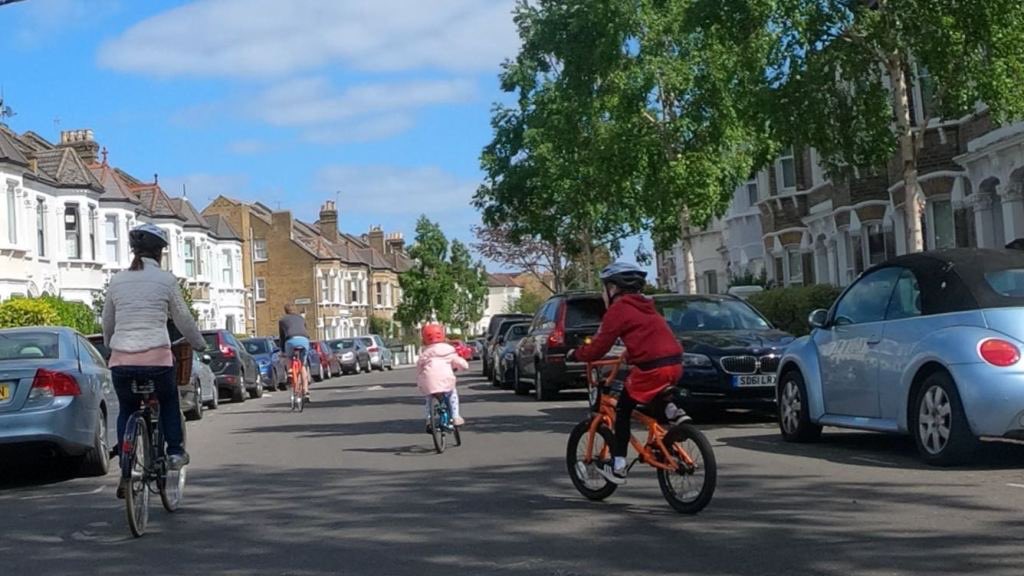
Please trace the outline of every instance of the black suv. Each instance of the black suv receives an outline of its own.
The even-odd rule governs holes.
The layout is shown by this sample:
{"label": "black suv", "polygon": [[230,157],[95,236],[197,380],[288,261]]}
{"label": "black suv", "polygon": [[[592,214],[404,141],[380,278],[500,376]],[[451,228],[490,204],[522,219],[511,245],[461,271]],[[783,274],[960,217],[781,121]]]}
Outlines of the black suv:
{"label": "black suv", "polygon": [[534,317],[528,335],[519,342],[517,353],[518,372],[513,384],[516,394],[527,395],[532,381],[536,399],[541,400],[552,400],[561,390],[586,387],[585,364],[576,362],[568,363],[565,358],[566,352],[580,346],[585,338],[596,334],[605,312],[605,306],[600,293],[584,292],[556,294],[548,299]]}
{"label": "black suv", "polygon": [[207,344],[207,352],[211,357],[210,368],[215,374],[218,393],[230,396],[234,402],[244,402],[246,393],[252,398],[260,398],[263,394],[263,381],[258,363],[246,350],[245,346],[238,341],[232,333],[226,330],[211,330],[201,332]]}
{"label": "black suv", "polygon": [[495,315],[490,318],[487,331],[483,338],[484,344],[482,354],[482,373],[484,377],[490,378],[492,375],[492,358],[496,344],[498,330],[503,322],[507,320],[513,320],[519,322],[528,322],[532,320],[530,314],[516,313],[505,313]]}

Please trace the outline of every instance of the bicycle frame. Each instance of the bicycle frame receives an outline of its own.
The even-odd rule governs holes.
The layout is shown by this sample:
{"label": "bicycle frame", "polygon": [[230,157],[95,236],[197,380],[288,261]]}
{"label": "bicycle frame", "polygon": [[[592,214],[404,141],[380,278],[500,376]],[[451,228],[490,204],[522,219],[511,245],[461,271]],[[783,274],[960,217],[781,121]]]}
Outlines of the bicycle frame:
{"label": "bicycle frame", "polygon": [[[601,388],[610,388],[621,367],[624,359],[620,357],[612,360],[602,360],[587,363],[588,394],[594,390],[598,390],[598,406],[591,406],[594,410],[589,429],[584,464],[591,464],[594,458],[594,443],[597,432],[602,424],[613,430],[616,417],[617,399],[599,392]],[[696,464],[689,454],[679,446],[674,446],[671,452],[663,441],[666,431],[655,419],[634,409],[631,419],[647,427],[647,439],[642,445],[632,433],[629,444],[638,452],[638,460],[655,468],[673,472],[679,469],[679,465],[672,456],[673,452],[686,467],[693,468]],[[610,375],[602,381],[594,374],[602,368],[611,367]],[[599,456],[603,460],[609,459],[610,448],[606,445]]]}
{"label": "bicycle frame", "polygon": [[141,419],[146,426],[150,442],[146,449],[150,456],[147,463],[151,465],[146,467],[144,471],[144,481],[147,485],[159,474],[160,466],[164,460],[163,438],[159,423],[160,407],[155,392],[140,396],[140,408],[133,413],[128,419],[125,430],[125,436],[120,449],[119,459],[123,475],[131,473],[130,467],[136,441],[137,422]]}

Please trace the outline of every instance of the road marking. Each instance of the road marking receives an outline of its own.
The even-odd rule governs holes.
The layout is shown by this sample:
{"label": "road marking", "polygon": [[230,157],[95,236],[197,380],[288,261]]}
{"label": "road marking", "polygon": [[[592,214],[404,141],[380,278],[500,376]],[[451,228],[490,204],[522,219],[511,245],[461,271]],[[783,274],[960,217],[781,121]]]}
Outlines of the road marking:
{"label": "road marking", "polygon": [[384,390],[384,387],[379,385],[375,385],[377,386],[372,386],[367,388],[367,391],[375,391]]}
{"label": "road marking", "polygon": [[29,500],[50,499],[60,497],[82,496],[87,495],[93,495],[101,492],[106,488],[102,486],[90,491],[73,493],[55,494],[47,494],[32,496],[27,496],[20,499],[22,500]]}
{"label": "road marking", "polygon": [[849,459],[854,460],[860,461],[887,466],[892,466],[896,464],[888,461],[881,460],[865,457],[854,456]]}
{"label": "road marking", "polygon": [[1024,489],[1024,484],[1011,483],[1007,483],[1007,486],[1011,487],[1020,488]]}

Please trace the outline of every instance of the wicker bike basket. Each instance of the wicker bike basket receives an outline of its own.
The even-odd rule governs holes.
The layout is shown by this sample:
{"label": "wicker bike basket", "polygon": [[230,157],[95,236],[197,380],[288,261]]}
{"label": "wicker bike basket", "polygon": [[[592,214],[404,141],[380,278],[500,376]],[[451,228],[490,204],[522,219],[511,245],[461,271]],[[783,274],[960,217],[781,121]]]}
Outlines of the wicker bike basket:
{"label": "wicker bike basket", "polygon": [[181,341],[172,345],[172,351],[174,358],[176,373],[176,382],[178,386],[187,386],[191,383],[193,353],[191,345],[186,341]]}

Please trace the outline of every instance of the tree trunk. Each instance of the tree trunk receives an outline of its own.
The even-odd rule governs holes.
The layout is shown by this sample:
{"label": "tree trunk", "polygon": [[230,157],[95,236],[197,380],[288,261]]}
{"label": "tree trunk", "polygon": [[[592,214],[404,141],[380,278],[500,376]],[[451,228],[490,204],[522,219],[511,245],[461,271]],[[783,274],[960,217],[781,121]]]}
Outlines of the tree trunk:
{"label": "tree trunk", "polygon": [[681,241],[683,254],[686,280],[684,293],[689,294],[697,294],[697,285],[695,267],[695,263],[693,257],[688,214],[685,209],[680,213]]}
{"label": "tree trunk", "polygon": [[[921,211],[917,163],[917,148],[910,116],[909,87],[905,73],[906,67],[905,60],[900,53],[891,57],[887,66],[888,72],[892,80],[895,116],[897,122],[898,138],[901,157],[905,196],[904,203],[904,211],[906,219],[907,241],[907,253],[923,252],[925,246],[921,221]],[[924,126],[920,136],[924,136]]]}

